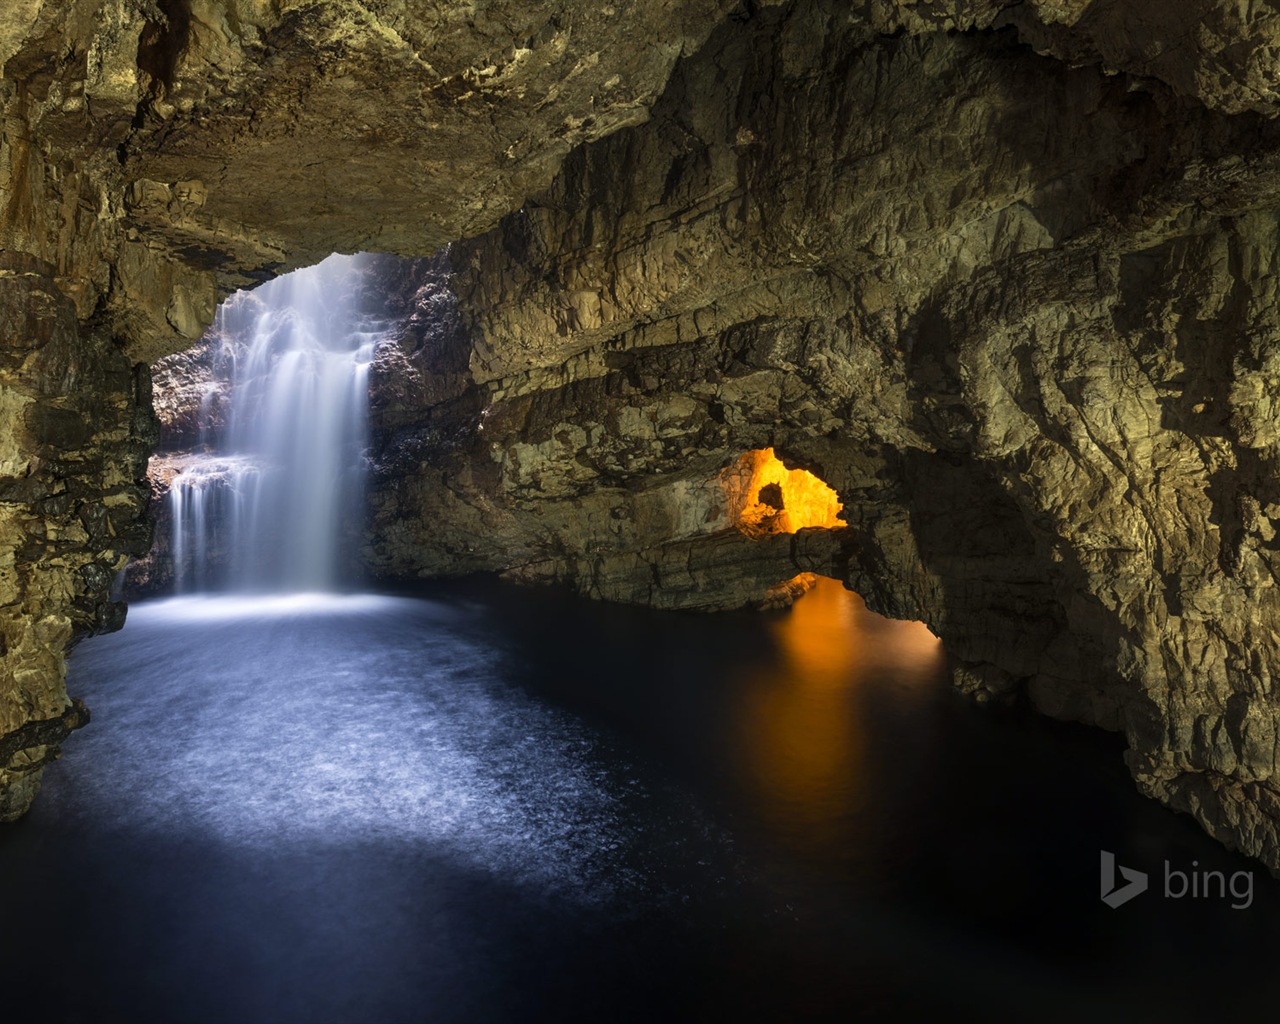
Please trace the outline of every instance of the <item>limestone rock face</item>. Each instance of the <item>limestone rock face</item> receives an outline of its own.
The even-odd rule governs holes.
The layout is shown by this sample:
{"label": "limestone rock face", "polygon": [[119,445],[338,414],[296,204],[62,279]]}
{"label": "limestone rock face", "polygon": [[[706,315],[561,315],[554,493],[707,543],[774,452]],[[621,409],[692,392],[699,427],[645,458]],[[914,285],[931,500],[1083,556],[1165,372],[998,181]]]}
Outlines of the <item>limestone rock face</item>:
{"label": "limestone rock face", "polygon": [[0,243],[51,261],[82,316],[103,302],[131,356],[149,360],[198,339],[222,294],[340,250],[432,251],[445,241],[485,228],[547,182],[573,146],[643,120],[679,56],[695,49],[731,3],[727,0],[582,5],[564,0],[501,0],[477,12],[472,4],[291,0],[31,0],[0,19],[5,112],[13,121],[0,152],[0,179],[9,195]]}
{"label": "limestone rock face", "polygon": [[150,379],[146,365],[132,366],[101,327],[81,331],[72,303],[51,280],[50,268],[31,257],[0,253],[0,320],[15,342],[0,348],[0,538],[0,653],[4,667],[0,692],[0,822],[20,815],[35,795],[43,765],[57,755],[57,743],[88,718],[70,713],[65,696],[63,654],[75,636],[120,627],[125,606],[111,597],[112,584],[130,556],[144,555],[150,545],[151,529],[143,516],[147,503],[146,461],[157,434],[150,405]]}
{"label": "limestone rock face", "polygon": [[[1025,695],[1046,713],[1124,731],[1133,772],[1144,790],[1196,815],[1217,836],[1277,866],[1275,636],[1279,619],[1273,534],[1280,511],[1268,348],[1276,336],[1275,126],[1254,114],[1226,120],[1164,87],[1067,67],[1027,51],[1011,33],[882,37],[836,4],[808,3],[719,30],[698,55],[681,64],[648,123],[575,151],[554,183],[489,233],[450,249],[463,330],[426,347],[456,368],[464,344],[471,388],[418,416],[401,407],[390,468],[375,490],[370,562],[388,576],[499,568],[525,579],[556,578],[599,596],[671,606],[724,606],[748,600],[743,581],[771,585],[802,569],[840,576],[883,613],[928,621],[957,660],[957,685],[987,700]],[[838,489],[849,529],[754,543],[722,531],[707,494],[742,451],[769,445]]]}
{"label": "limestone rock face", "polygon": [[[147,546],[145,459],[157,436],[146,364],[192,346],[226,293],[339,250],[381,250],[419,259],[385,271],[406,323],[375,364],[375,472],[364,561],[383,578],[487,570],[664,607],[737,607],[804,571],[841,577],[884,613],[926,620],[957,659],[957,685],[987,700],[1025,696],[1048,713],[1124,731],[1138,785],[1280,870],[1277,543],[1280,526],[1277,270],[1280,182],[1275,11],[1230,0],[880,0],[731,4],[726,0],[406,4],[390,0],[14,0],[0,14],[0,328],[5,334],[0,383],[0,754],[0,816],[21,814],[55,745],[84,718],[66,697],[61,659],[73,635],[120,624],[111,576]],[[744,452],[768,448],[836,488],[847,527],[752,535],[737,528],[732,472]],[[161,422],[171,445],[190,444],[191,397],[205,394],[200,351],[171,363]]]}

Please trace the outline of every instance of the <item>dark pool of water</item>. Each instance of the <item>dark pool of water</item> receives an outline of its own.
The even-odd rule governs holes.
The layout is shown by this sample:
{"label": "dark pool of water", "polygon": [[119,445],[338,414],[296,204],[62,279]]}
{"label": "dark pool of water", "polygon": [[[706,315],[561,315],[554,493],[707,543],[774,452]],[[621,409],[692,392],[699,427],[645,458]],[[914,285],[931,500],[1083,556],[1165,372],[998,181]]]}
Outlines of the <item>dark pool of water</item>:
{"label": "dark pool of water", "polygon": [[[1197,1020],[1274,1006],[1280,939],[1280,883],[1132,790],[1114,737],[973,705],[947,690],[943,652],[922,627],[879,619],[834,584],[821,588],[784,615],[661,614],[473,582],[401,597],[184,600],[134,606],[124,632],[85,642],[73,655],[69,690],[90,702],[95,720],[69,743],[30,816],[0,831],[0,999],[49,1020],[264,1022],[818,1019]],[[1164,897],[1164,862],[1175,870],[1253,872],[1252,901]],[[1099,901],[1099,850],[1152,875],[1152,889],[1116,910]]]}

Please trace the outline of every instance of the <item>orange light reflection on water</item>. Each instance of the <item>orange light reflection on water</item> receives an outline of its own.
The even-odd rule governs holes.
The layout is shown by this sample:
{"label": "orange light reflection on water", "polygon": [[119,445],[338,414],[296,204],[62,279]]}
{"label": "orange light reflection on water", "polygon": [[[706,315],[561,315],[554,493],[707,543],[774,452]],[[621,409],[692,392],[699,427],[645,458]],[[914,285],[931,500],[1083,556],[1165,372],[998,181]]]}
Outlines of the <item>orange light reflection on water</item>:
{"label": "orange light reflection on water", "polygon": [[780,661],[749,678],[743,706],[742,733],[747,781],[770,820],[785,832],[807,840],[845,822],[863,805],[866,796],[861,769],[868,741],[863,703],[867,686],[892,681],[897,692],[938,681],[944,665],[942,645],[922,623],[889,621],[867,610],[861,599],[834,580],[820,578],[815,588],[796,601],[790,611],[767,623],[777,645]]}

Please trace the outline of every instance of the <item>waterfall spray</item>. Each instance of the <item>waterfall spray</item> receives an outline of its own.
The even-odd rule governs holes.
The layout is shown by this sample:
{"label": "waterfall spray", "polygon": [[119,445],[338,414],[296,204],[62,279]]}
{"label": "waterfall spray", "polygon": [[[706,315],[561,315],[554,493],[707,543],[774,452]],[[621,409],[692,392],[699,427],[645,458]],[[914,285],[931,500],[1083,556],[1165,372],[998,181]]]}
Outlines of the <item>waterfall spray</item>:
{"label": "waterfall spray", "polygon": [[329,590],[341,580],[340,540],[359,519],[364,480],[363,453],[367,442],[368,370],[383,325],[361,311],[360,284],[367,257],[334,255],[312,268],[286,275],[251,292],[237,292],[221,306],[213,329],[223,341],[221,369],[230,389],[229,418],[225,428],[173,478],[169,489],[175,588],[180,592],[226,589],[250,591]]}

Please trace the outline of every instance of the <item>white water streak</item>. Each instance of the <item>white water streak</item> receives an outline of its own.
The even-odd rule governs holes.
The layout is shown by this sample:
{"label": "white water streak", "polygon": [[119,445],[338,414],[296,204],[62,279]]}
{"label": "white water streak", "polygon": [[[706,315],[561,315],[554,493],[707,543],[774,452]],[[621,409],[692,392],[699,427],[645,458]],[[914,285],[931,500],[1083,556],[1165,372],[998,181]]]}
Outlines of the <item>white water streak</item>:
{"label": "white water streak", "polygon": [[[235,294],[221,306],[214,329],[229,347],[226,362],[230,380],[230,416],[220,446],[175,476],[169,490],[175,587],[178,593],[218,589],[216,582],[242,592],[334,589],[343,571],[338,546],[344,531],[351,532],[361,508],[363,452],[366,442],[368,367],[382,332],[360,312],[361,256],[334,255],[314,267],[287,275],[255,290]],[[202,434],[211,401],[201,401]],[[210,565],[226,566],[216,579]]]}

